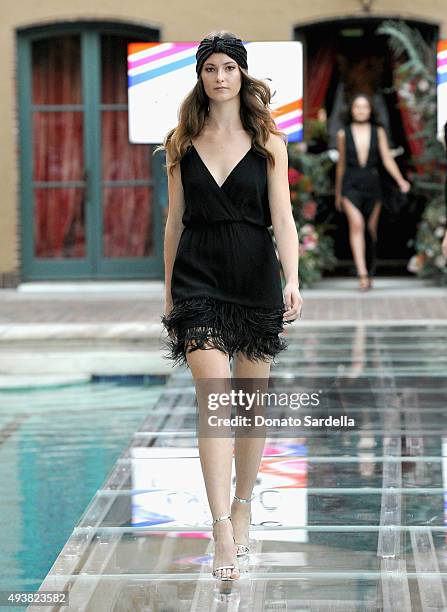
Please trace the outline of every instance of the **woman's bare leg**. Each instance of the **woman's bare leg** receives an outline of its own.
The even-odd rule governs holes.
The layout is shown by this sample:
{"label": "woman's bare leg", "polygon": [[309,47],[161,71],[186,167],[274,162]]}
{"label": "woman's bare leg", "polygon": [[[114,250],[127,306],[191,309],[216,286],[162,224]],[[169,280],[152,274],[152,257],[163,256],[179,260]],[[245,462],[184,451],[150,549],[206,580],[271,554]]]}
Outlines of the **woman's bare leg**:
{"label": "woman's bare leg", "polygon": [[370,280],[374,275],[376,267],[376,256],[377,234],[377,227],[379,223],[380,211],[383,204],[379,201],[375,202],[372,212],[367,222],[368,242],[368,260],[367,264]]}
{"label": "woman's bare leg", "polygon": [[[266,436],[265,428],[257,427],[255,437],[235,437],[235,454],[236,488],[235,493],[239,498],[247,499],[251,497],[252,491],[257,478],[260,463],[262,459]],[[271,358],[268,362],[258,361],[250,361],[242,352],[236,352],[233,367],[233,378],[254,380],[251,385],[249,380],[244,386],[247,390],[251,387],[253,393],[267,391],[271,365]],[[238,544],[248,545],[251,503],[243,503],[233,500],[231,507],[232,520],[235,539]]]}
{"label": "woman's bare leg", "polygon": [[375,270],[376,254],[377,230],[381,208],[381,201],[376,201],[367,221],[365,257],[368,271],[370,278],[374,275]]}
{"label": "woman's bare leg", "polygon": [[376,201],[370,216],[368,220],[368,228],[372,237],[374,241],[377,241],[377,231],[380,214],[382,205],[381,201]]}
{"label": "woman's bare leg", "polygon": [[[213,518],[230,514],[230,497],[233,448],[231,428],[227,434],[217,438],[205,436],[198,436],[199,453],[210,510]],[[228,392],[228,382],[231,378],[231,374],[228,355],[215,348],[209,348],[205,350],[198,349],[187,354],[187,361],[195,382],[196,391],[199,414],[199,418],[205,418],[209,415],[205,390],[207,381],[201,382],[197,379],[212,379],[213,392]],[[236,559],[236,548],[233,537],[232,523],[227,519],[216,523],[213,529],[215,548],[213,567],[234,564]],[[220,578],[240,578],[239,570],[224,569],[219,572]],[[223,379],[221,386],[215,379]],[[223,434],[222,429],[218,431]]]}
{"label": "woman's bare leg", "polygon": [[365,242],[364,233],[365,227],[363,215],[353,203],[347,198],[343,196],[342,201],[343,207],[348,219],[349,229],[349,237],[351,249],[358,276],[367,274],[365,255]]}

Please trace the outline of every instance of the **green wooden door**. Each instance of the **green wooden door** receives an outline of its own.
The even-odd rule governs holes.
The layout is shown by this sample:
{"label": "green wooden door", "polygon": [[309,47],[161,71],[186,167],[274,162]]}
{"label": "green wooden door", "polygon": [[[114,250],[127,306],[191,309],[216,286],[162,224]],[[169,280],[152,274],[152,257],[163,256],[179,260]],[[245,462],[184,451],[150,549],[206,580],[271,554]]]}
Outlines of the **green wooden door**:
{"label": "green wooden door", "polygon": [[127,279],[163,278],[162,233],[162,210],[166,197],[166,181],[162,166],[164,155],[151,156],[155,145],[130,144],[128,140],[127,101],[127,42],[157,40],[159,35],[154,31],[108,24],[77,23],[61,26],[27,29],[19,33],[18,44],[21,234],[22,280],[65,279]]}

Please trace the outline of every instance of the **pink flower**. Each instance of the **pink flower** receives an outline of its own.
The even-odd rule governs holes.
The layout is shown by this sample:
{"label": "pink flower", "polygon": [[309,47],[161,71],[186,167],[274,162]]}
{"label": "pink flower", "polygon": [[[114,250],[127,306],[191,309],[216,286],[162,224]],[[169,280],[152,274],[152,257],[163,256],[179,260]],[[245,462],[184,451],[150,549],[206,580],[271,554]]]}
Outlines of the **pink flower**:
{"label": "pink flower", "polygon": [[315,237],[315,235],[305,235],[303,239],[303,245],[305,250],[314,250],[317,246],[317,241]]}

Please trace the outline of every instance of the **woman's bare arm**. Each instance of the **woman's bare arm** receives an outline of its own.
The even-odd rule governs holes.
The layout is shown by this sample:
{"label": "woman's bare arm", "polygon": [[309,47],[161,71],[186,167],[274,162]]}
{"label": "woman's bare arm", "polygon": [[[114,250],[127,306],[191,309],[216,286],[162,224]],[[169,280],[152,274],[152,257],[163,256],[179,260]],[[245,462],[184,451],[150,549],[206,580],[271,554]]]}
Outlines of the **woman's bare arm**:
{"label": "woman's bare arm", "polygon": [[296,226],[292,211],[288,178],[288,158],[286,146],[280,136],[271,134],[266,146],[275,158],[275,167],[268,166],[268,191],[273,229],[277,244],[286,282],[292,282],[298,284],[298,265],[299,261],[298,250],[299,246]]}
{"label": "woman's bare arm", "polygon": [[401,189],[403,191],[409,191],[410,185],[403,177],[398,166],[393,157],[389,148],[386,133],[383,127],[379,126],[378,129],[378,139],[379,149],[384,167],[394,179]]}
{"label": "woman's bare arm", "polygon": [[266,146],[276,159],[274,169],[268,163],[268,195],[273,229],[278,249],[279,257],[282,267],[286,284],[284,288],[284,299],[287,310],[284,314],[284,319],[293,320],[301,309],[303,301],[298,289],[299,285],[298,267],[299,261],[299,246],[298,235],[292,210],[288,177],[288,158],[287,149],[284,142],[280,136],[271,133]]}
{"label": "woman's bare arm", "polygon": [[[182,220],[185,207],[183,188],[181,180],[180,167],[179,163],[174,168],[172,177],[168,171],[168,211],[165,229],[164,244],[165,287],[165,299],[168,304],[172,304],[171,285],[172,272],[179,241],[184,227]],[[168,153],[166,153],[167,160],[169,160]]]}

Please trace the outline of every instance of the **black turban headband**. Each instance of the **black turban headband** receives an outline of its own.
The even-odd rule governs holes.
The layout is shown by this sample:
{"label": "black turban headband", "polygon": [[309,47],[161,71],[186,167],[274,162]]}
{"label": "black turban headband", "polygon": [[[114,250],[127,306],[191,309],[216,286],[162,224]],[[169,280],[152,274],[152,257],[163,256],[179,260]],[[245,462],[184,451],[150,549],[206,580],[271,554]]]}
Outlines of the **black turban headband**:
{"label": "black turban headband", "polygon": [[247,70],[248,68],[247,57],[247,51],[240,38],[222,38],[218,36],[214,36],[213,38],[204,38],[200,43],[196,55],[196,72],[198,77],[201,71],[203,64],[210,55],[216,52],[224,53],[233,59],[243,68]]}

